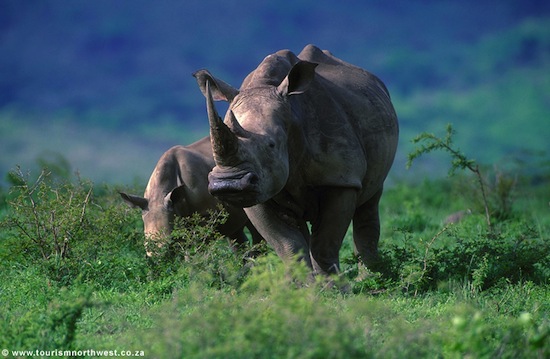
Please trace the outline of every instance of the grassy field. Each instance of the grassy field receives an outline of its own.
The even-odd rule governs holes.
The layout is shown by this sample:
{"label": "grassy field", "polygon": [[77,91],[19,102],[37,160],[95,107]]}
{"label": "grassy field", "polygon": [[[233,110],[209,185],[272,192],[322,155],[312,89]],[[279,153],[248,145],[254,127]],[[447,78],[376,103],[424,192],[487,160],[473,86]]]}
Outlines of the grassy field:
{"label": "grassy field", "polygon": [[[182,230],[184,240],[172,256],[146,261],[139,213],[121,204],[115,187],[97,186],[76,177],[68,181],[55,173],[48,176],[13,172],[10,180],[13,185],[9,193],[1,193],[0,275],[0,347],[8,357],[67,355],[72,350],[87,357],[126,355],[154,358],[460,358],[544,358],[550,356],[550,229],[548,173],[541,179],[486,170],[493,225],[488,228],[473,178],[459,174],[452,178],[414,183],[398,182],[388,189],[382,201],[382,230],[381,251],[385,264],[381,274],[359,269],[351,248],[351,233],[347,234],[341,255],[342,273],[332,281],[348,291],[337,290],[321,277],[315,284],[304,281],[308,271],[298,265],[286,268],[269,248],[260,245],[256,259],[247,259],[245,250],[234,254],[224,240],[202,241],[216,236],[211,227],[202,225],[197,217],[188,221]],[[472,212],[456,224],[444,224],[448,214],[468,209]]]}

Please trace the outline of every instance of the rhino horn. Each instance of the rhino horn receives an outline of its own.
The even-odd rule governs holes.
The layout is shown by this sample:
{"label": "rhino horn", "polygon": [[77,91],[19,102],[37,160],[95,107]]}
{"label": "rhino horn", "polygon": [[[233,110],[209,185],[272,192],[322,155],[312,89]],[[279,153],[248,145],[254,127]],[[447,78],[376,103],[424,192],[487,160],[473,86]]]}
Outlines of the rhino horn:
{"label": "rhino horn", "polygon": [[211,140],[214,157],[217,164],[223,164],[223,162],[234,156],[238,149],[238,140],[236,135],[232,133],[230,128],[226,125],[224,123],[218,114],[214,104],[214,101],[210,89],[210,83],[207,79],[206,86],[206,91],[207,111],[209,120]]}

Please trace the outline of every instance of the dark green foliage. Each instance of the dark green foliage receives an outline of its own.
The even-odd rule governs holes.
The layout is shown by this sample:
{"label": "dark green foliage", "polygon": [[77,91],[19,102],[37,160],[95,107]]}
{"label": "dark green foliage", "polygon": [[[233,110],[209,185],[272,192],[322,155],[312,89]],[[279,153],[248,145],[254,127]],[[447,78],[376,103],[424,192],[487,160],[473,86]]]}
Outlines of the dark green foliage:
{"label": "dark green foliage", "polygon": [[[233,249],[214,229],[227,215],[218,209],[206,217],[196,215],[177,221],[173,237],[156,257],[146,260],[139,214],[120,202],[115,190],[108,187],[94,188],[88,181],[43,177],[16,176],[0,235],[0,269],[3,275],[0,297],[0,347],[12,349],[37,348],[80,349],[85,348],[143,350],[147,357],[334,358],[397,357],[545,357],[550,353],[549,334],[550,223],[547,212],[548,186],[532,187],[530,181],[518,180],[516,190],[529,196],[509,201],[512,215],[495,223],[490,233],[481,214],[474,212],[456,224],[443,225],[443,217],[470,202],[470,198],[462,197],[461,184],[470,179],[461,177],[415,184],[399,183],[387,189],[381,206],[382,226],[381,256],[384,260],[383,273],[372,273],[358,266],[351,249],[351,235],[346,236],[342,253],[342,274],[330,280],[319,278],[313,281],[305,266],[285,264],[263,245],[257,258],[248,258],[245,249]],[[64,255],[55,255],[55,246],[46,246],[52,254],[43,257],[40,245],[20,231],[23,223],[37,223],[22,214],[32,212],[25,187],[45,212],[65,213],[74,223],[82,223],[78,232],[73,232]],[[51,216],[36,217],[51,225]],[[55,239],[46,232],[44,244]],[[82,220],[82,203],[87,202]],[[81,200],[59,201],[70,197]],[[27,212],[16,211],[21,205]]]}
{"label": "dark green foliage", "polygon": [[423,155],[438,150],[448,152],[452,158],[451,167],[449,170],[449,176],[451,176],[455,173],[457,169],[468,169],[475,173],[476,164],[475,160],[469,159],[459,150],[454,148],[453,143],[453,136],[455,132],[449,123],[446,128],[446,133],[444,138],[441,138],[431,133],[424,132],[412,139],[412,143],[416,144],[418,143],[422,143],[422,145],[408,154],[407,168],[411,167],[414,160]]}
{"label": "dark green foliage", "polygon": [[[387,208],[383,204],[382,221],[388,225],[381,236],[391,239],[382,242],[380,249],[384,264],[386,277],[392,278],[393,284],[385,284],[387,288],[396,288],[415,295],[438,287],[446,283],[462,283],[470,287],[476,293],[496,285],[502,282],[515,283],[528,280],[540,284],[548,283],[550,271],[546,270],[549,264],[550,243],[548,239],[548,221],[521,215],[516,202],[510,202],[512,216],[496,221],[491,230],[487,228],[481,209],[461,219],[458,223],[444,224],[443,219],[454,210],[438,200],[430,201],[423,199],[429,195],[446,197],[448,203],[460,206],[467,206],[471,199],[471,194],[464,195],[461,190],[468,178],[460,177],[446,181],[450,186],[441,186],[441,184],[426,182],[413,189],[409,184],[400,184],[387,191],[385,200],[393,201],[398,198],[402,201]],[[541,210],[545,212],[543,196],[536,199],[542,206]],[[517,191],[526,191],[520,187]]]}
{"label": "dark green foliage", "polygon": [[14,198],[9,201],[14,213],[4,220],[3,226],[16,232],[15,235],[31,249],[31,254],[40,255],[44,261],[65,258],[69,255],[71,242],[82,235],[86,225],[85,220],[86,211],[91,202],[92,189],[91,185],[81,182],[76,185],[64,183],[59,186],[52,186],[55,179],[48,170],[43,170],[35,181],[31,181],[28,174],[24,175],[18,167],[16,170],[10,173],[10,178],[15,185],[12,190],[11,194]]}
{"label": "dark green foliage", "polygon": [[228,285],[237,285],[248,270],[242,264],[249,259],[245,248],[240,248],[232,243],[216,230],[217,226],[226,222],[228,214],[221,205],[215,210],[209,210],[207,217],[196,213],[187,218],[175,218],[174,229],[170,236],[161,247],[154,244],[150,245],[148,249],[153,255],[147,259],[149,267],[149,278],[157,280],[165,277],[170,273],[181,276],[187,281],[191,278],[211,287],[222,288]]}
{"label": "dark green foliage", "polygon": [[54,314],[50,317],[52,333],[62,333],[63,337],[62,341],[57,344],[66,349],[75,349],[74,344],[77,327],[77,323],[81,318],[85,309],[93,305],[90,299],[91,291],[88,290],[73,301],[55,305],[51,308]]}
{"label": "dark green foliage", "polygon": [[174,228],[168,240],[160,247],[155,243],[151,243],[146,249],[152,253],[152,257],[170,260],[186,259],[200,251],[203,251],[205,246],[209,243],[215,240],[224,239],[216,230],[216,225],[225,223],[228,215],[220,204],[216,211],[208,210],[209,215],[204,217],[197,213],[185,218],[180,217],[176,217],[174,221]]}
{"label": "dark green foliage", "polygon": [[[550,337],[549,323],[543,320],[541,324],[536,324],[538,316],[527,312],[523,312],[495,327],[495,318],[491,318],[478,311],[471,308],[460,308],[452,319],[450,329],[446,332],[449,336],[462,339],[443,342],[443,351],[447,351],[458,357],[472,357],[538,358],[547,356],[550,352],[547,345],[542,343]],[[524,286],[529,289],[530,284]]]}
{"label": "dark green foliage", "polygon": [[[430,279],[425,284],[433,286],[439,283],[453,281],[467,283],[475,293],[498,284],[502,281],[516,283],[527,280],[537,283],[547,283],[550,278],[547,274],[537,269],[549,265],[547,254],[550,250],[548,240],[544,238],[527,223],[502,224],[495,228],[496,233],[487,233],[479,228],[473,231],[472,229],[480,225],[479,218],[469,218],[459,225],[453,226],[446,231],[445,246],[437,248],[426,248],[426,253],[430,252],[422,271],[422,275]],[[518,224],[523,229],[518,231]]]}
{"label": "dark green foliage", "polygon": [[31,268],[25,271],[3,268],[4,273],[9,273],[11,279],[3,284],[1,296],[3,300],[3,310],[0,316],[0,332],[2,336],[0,340],[4,347],[12,349],[22,348],[63,348],[68,349],[77,348],[74,343],[78,338],[78,324],[87,308],[99,305],[91,299],[91,290],[78,285],[70,289],[57,287],[43,274]]}
{"label": "dark green foliage", "polygon": [[491,229],[491,221],[490,210],[486,192],[486,186],[478,165],[475,160],[469,159],[458,149],[455,148],[452,142],[454,133],[451,124],[447,124],[446,133],[444,138],[437,137],[433,134],[425,132],[420,134],[411,141],[414,143],[423,143],[421,146],[408,154],[407,168],[410,168],[414,160],[422,155],[430,153],[437,150],[448,152],[451,156],[451,167],[449,171],[449,176],[453,175],[457,169],[468,169],[476,176],[484,206],[487,224]]}
{"label": "dark green foliage", "polygon": [[[174,301],[166,306],[163,312],[171,315],[161,314],[162,321],[168,322],[173,331],[165,332],[154,331],[143,340],[152,348],[155,357],[171,356],[189,358],[207,357],[212,358],[254,358],[258,357],[281,358],[356,358],[365,357],[368,349],[364,345],[361,326],[352,324],[356,319],[351,312],[346,312],[337,301],[326,300],[323,296],[319,296],[319,287],[315,286],[298,288],[294,279],[299,278],[305,280],[307,273],[306,268],[298,266],[291,269],[285,268],[273,253],[258,260],[250,275],[241,286],[238,296],[234,291],[213,291],[195,286],[176,294]],[[339,316],[332,316],[335,310],[340,312]]]}
{"label": "dark green foliage", "polygon": [[[0,223],[6,231],[3,238],[9,245],[0,254],[6,258],[14,257],[34,261],[47,274],[50,279],[64,285],[68,285],[76,281],[87,281],[93,278],[97,285],[106,284],[113,285],[117,280],[139,279],[146,272],[133,252],[141,248],[136,246],[139,236],[136,228],[131,228],[137,224],[135,213],[122,205],[103,198],[95,200],[92,183],[77,178],[76,182],[54,176],[48,170],[43,170],[37,179],[32,180],[29,174],[23,174],[19,168],[10,174],[15,183],[9,195],[10,212]],[[137,266],[126,263],[131,269],[119,268],[118,263],[125,256]],[[111,270],[112,266],[117,269]]]}

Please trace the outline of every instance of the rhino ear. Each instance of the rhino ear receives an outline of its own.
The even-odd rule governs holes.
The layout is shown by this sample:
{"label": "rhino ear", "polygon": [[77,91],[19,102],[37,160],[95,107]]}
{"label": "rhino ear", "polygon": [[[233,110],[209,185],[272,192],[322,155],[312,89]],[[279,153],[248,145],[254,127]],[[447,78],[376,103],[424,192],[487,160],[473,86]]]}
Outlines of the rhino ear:
{"label": "rhino ear", "polygon": [[289,96],[303,93],[308,89],[315,75],[315,69],[318,64],[313,63],[305,61],[300,61],[294,65],[288,74],[278,87],[278,92],[285,96]]}
{"label": "rhino ear", "polygon": [[210,74],[207,70],[199,70],[192,74],[196,79],[200,89],[204,96],[206,97],[206,82],[209,81],[210,83],[210,90],[215,101],[224,101],[231,102],[234,98],[239,92],[237,89],[228,84],[221,80],[217,79]]}
{"label": "rhino ear", "polygon": [[175,214],[179,216],[184,216],[188,215],[186,196],[186,188],[184,184],[175,188],[169,193],[167,197],[168,197],[170,201]]}
{"label": "rhino ear", "polygon": [[119,193],[124,201],[131,206],[140,208],[145,211],[148,207],[148,200],[145,198],[137,196],[131,195],[121,192],[119,192]]}

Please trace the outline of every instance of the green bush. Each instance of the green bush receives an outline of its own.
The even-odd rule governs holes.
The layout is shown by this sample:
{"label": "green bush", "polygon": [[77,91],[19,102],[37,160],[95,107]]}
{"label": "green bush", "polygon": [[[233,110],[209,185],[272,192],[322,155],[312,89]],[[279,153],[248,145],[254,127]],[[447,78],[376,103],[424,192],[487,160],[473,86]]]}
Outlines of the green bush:
{"label": "green bush", "polygon": [[449,340],[443,340],[443,351],[451,357],[479,357],[534,358],[547,357],[550,352],[550,348],[546,342],[550,337],[550,324],[546,318],[539,318],[535,321],[536,316],[529,312],[523,312],[507,320],[497,322],[495,317],[490,317],[477,310],[465,307],[457,309],[451,320],[451,326],[447,333]]}
{"label": "green bush", "polygon": [[6,218],[4,226],[15,231],[17,236],[23,241],[28,243],[29,247],[44,260],[56,258],[63,259],[69,255],[71,242],[82,235],[85,230],[86,211],[91,202],[92,186],[87,183],[79,182],[77,186],[67,183],[57,186],[53,186],[53,179],[45,169],[33,183],[19,168],[10,174],[11,180],[17,184],[12,189],[13,199],[9,202],[14,212]]}
{"label": "green bush", "polygon": [[19,258],[21,264],[35,263],[48,275],[49,279],[64,285],[68,285],[76,281],[85,282],[92,280],[99,285],[112,285],[121,281],[125,282],[135,280],[142,281],[146,272],[144,265],[135,260],[134,252],[142,250],[137,243],[141,241],[136,225],[136,216],[127,207],[104,198],[100,200],[94,199],[94,188],[91,182],[77,178],[75,182],[51,175],[49,171],[43,170],[37,179],[33,179],[18,168],[9,174],[14,183],[9,194],[8,206],[11,210],[0,223],[1,227],[6,230],[3,240],[10,244],[4,247],[3,256]]}
{"label": "green bush", "polygon": [[[78,322],[81,318],[85,309],[95,305],[91,298],[91,291],[83,286],[76,286],[70,290],[53,286],[48,277],[38,271],[30,269],[25,271],[10,271],[10,281],[3,283],[1,295],[3,306],[3,310],[0,316],[0,343],[3,348],[54,348],[61,347],[69,349],[73,348],[76,337]],[[33,304],[29,306],[25,305],[29,302]]]}
{"label": "green bush", "polygon": [[[0,268],[3,274],[0,295],[0,347],[9,349],[38,348],[80,349],[85,348],[143,350],[147,357],[271,357],[341,358],[388,357],[547,357],[550,352],[549,247],[550,222],[546,216],[548,187],[531,187],[527,181],[519,181],[517,190],[530,195],[511,202],[512,217],[495,220],[489,231],[484,215],[475,212],[452,225],[443,224],[443,217],[470,202],[458,195],[463,178],[422,182],[417,184],[399,183],[387,189],[381,206],[382,226],[381,255],[384,261],[382,273],[374,273],[358,268],[352,249],[351,230],[346,236],[342,253],[342,273],[330,279],[319,277],[312,281],[311,272],[301,264],[285,264],[264,244],[259,248],[260,256],[250,259],[245,252],[233,249],[214,229],[227,216],[219,209],[206,218],[198,215],[177,221],[173,237],[157,258],[146,259],[140,215],[120,202],[115,190],[108,187],[94,188],[89,182],[43,175],[39,182],[22,175],[12,188],[0,231]],[[62,233],[70,222],[79,224],[78,231],[72,230],[64,255],[56,254],[55,237],[47,231],[42,232],[43,242],[32,239],[20,228],[41,223]],[[34,218],[32,200],[40,211]],[[336,288],[352,288],[343,292]]]}
{"label": "green bush", "polygon": [[[254,358],[258,357],[281,358],[297,357],[310,358],[352,358],[365,356],[367,349],[363,346],[361,326],[354,324],[356,320],[351,313],[341,309],[336,298],[328,299],[320,295],[317,286],[304,287],[297,284],[296,277],[305,280],[308,271],[298,264],[294,269],[284,265],[273,253],[258,260],[247,278],[239,289],[215,291],[194,285],[184,291],[178,291],[175,300],[164,309],[158,320],[164,323],[160,331],[153,330],[143,339],[152,349],[154,357],[217,358]],[[335,310],[342,315],[333,316]]]}

